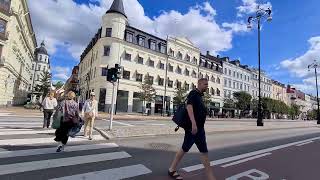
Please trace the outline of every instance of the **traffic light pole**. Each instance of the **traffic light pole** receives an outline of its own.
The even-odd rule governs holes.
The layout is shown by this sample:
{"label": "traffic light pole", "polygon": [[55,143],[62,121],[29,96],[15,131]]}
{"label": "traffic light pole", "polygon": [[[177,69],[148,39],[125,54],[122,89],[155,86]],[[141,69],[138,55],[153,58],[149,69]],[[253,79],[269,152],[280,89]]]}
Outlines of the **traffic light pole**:
{"label": "traffic light pole", "polygon": [[111,106],[110,119],[109,130],[112,130],[112,126],[114,111],[114,94],[115,84],[116,83],[112,82],[113,86],[112,87],[112,93]]}

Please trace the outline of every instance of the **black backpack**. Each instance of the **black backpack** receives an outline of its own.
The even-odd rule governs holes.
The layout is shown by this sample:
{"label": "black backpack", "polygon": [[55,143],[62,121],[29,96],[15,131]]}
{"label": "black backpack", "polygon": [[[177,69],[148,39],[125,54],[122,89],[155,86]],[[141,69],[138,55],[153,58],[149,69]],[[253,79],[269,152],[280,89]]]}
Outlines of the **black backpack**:
{"label": "black backpack", "polygon": [[180,127],[186,130],[189,129],[191,129],[192,125],[191,121],[188,114],[186,106],[187,106],[186,103],[188,99],[188,97],[184,102],[183,104],[178,105],[176,112],[175,112],[173,117],[172,120],[176,125],[177,123],[177,127],[175,128],[175,132],[178,131],[178,130]]}

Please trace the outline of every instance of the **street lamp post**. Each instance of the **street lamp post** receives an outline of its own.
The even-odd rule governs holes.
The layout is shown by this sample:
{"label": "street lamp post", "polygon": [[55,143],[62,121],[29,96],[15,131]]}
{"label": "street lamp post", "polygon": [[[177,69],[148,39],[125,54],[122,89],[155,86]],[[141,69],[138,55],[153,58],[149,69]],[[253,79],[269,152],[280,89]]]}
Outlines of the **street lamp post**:
{"label": "street lamp post", "polygon": [[252,28],[251,22],[252,23],[253,21],[257,21],[258,27],[258,63],[259,79],[258,77],[259,85],[259,90],[258,111],[257,126],[261,126],[265,125],[263,123],[261,102],[261,77],[260,58],[260,25],[262,18],[264,18],[266,17],[269,22],[272,20],[271,12],[270,8],[266,9],[263,9],[258,6],[255,16],[250,16],[248,19],[248,28]]}
{"label": "street lamp post", "polygon": [[312,62],[312,64],[308,65],[308,70],[310,71],[311,68],[314,68],[315,71],[316,83],[317,99],[317,124],[320,124],[320,116],[319,103],[318,90],[317,73],[317,69],[319,66],[319,65],[316,61],[315,59],[313,64]]}

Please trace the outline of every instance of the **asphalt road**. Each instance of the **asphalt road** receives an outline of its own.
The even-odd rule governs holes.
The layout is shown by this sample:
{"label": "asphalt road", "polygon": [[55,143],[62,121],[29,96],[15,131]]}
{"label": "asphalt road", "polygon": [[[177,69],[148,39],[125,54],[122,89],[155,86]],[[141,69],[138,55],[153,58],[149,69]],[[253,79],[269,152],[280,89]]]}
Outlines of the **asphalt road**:
{"label": "asphalt road", "polygon": [[[42,129],[42,118],[6,117],[0,117],[0,180],[14,180],[75,179],[108,179],[112,180],[121,179],[141,179],[145,180],[156,179],[163,180],[170,179],[167,175],[167,169],[176,151],[181,145],[183,139],[182,135],[172,135],[148,137],[115,139],[111,141],[104,140],[97,132],[92,142],[81,136],[71,139],[63,153],[55,153],[57,144],[53,141],[53,130]],[[213,169],[218,179],[234,180],[239,179],[251,179],[236,177],[241,175],[267,177],[267,179],[303,179],[310,180],[317,179],[317,163],[320,157],[317,148],[320,144],[318,137],[320,137],[320,128],[314,128],[259,131],[216,133],[207,134],[209,157],[213,164]],[[203,169],[199,166],[200,160],[195,145],[180,164],[179,171],[185,179],[204,179]],[[154,123],[163,123],[159,121]]]}

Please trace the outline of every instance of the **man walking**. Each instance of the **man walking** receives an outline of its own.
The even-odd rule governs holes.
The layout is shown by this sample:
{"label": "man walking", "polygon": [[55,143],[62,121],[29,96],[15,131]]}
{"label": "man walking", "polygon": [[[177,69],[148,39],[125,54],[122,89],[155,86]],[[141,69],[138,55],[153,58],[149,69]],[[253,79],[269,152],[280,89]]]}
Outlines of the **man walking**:
{"label": "man walking", "polygon": [[179,179],[183,179],[176,171],[177,167],[179,163],[183,157],[191,148],[195,143],[200,153],[201,161],[205,168],[205,172],[207,176],[208,180],[216,180],[211,169],[209,160],[208,156],[208,152],[204,127],[205,122],[207,113],[207,110],[204,104],[202,99],[203,93],[207,90],[208,86],[208,80],[204,78],[198,79],[198,85],[197,89],[191,91],[187,98],[187,110],[192,126],[192,131],[185,129],[185,133],[184,140],[182,147],[177,153],[169,169],[168,173],[172,178]]}

